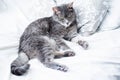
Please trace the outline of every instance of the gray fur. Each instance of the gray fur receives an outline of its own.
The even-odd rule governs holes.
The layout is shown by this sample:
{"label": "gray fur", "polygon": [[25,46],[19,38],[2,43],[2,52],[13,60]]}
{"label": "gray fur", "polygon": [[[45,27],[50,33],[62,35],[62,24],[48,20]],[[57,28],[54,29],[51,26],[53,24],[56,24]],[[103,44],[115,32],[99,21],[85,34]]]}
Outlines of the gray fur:
{"label": "gray fur", "polygon": [[[25,73],[29,68],[29,66],[28,61],[32,59],[37,57],[40,61],[42,63],[47,67],[50,68],[66,72],[68,69],[67,67],[58,63],[56,63],[53,61],[55,57],[56,58],[71,56],[74,56],[75,54],[75,53],[71,51],[63,52],[65,53],[60,52],[60,50],[61,48],[65,50],[70,48],[64,43],[63,39],[69,40],[69,41],[76,36],[77,32],[77,28],[76,17],[74,10],[72,6],[73,3],[69,3],[71,4],[64,4],[60,6],[57,6],[53,8],[54,14],[53,16],[49,17],[42,18],[35,21],[30,24],[26,29],[20,39],[19,50],[19,54],[18,58],[13,61],[11,65],[11,72],[16,75],[21,75]],[[59,51],[59,55],[58,53]]]}

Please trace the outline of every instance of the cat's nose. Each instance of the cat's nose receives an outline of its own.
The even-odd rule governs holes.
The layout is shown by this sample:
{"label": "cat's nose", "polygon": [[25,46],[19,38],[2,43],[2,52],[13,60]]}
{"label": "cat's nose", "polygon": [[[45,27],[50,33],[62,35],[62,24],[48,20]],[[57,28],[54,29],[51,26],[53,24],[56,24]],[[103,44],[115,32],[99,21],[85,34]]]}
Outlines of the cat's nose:
{"label": "cat's nose", "polygon": [[66,19],[65,22],[68,26],[69,22],[68,19],[67,21]]}
{"label": "cat's nose", "polygon": [[70,22],[67,22],[67,26],[69,23]]}

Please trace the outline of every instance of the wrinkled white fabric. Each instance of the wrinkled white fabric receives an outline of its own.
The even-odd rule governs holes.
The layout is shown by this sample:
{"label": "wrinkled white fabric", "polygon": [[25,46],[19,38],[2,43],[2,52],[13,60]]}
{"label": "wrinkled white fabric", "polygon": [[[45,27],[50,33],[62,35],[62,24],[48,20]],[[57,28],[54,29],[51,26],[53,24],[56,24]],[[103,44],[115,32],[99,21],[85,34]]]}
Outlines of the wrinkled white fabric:
{"label": "wrinkled white fabric", "polygon": [[[120,29],[112,30],[108,31],[100,32],[88,37],[83,37],[79,35],[78,37],[74,38],[73,42],[74,41],[76,41],[80,39],[88,41],[89,45],[89,49],[85,50],[78,45],[73,43],[67,42],[66,43],[75,51],[76,55],[75,57],[64,58],[55,60],[55,62],[58,62],[65,65],[69,67],[69,71],[65,73],[55,70],[47,68],[40,63],[40,62],[35,59],[34,59],[29,62],[31,65],[29,72],[22,76],[16,76],[11,74],[10,71],[10,65],[13,60],[17,57],[18,46],[19,42],[19,38],[24,30],[30,22],[40,17],[48,16],[52,14],[51,7],[51,6],[55,6],[54,1],[50,0],[23,0],[3,0],[5,1],[0,0],[2,2],[0,6],[0,51],[0,80],[119,80],[120,78],[120,39],[119,35],[120,33]],[[66,0],[60,0],[60,3],[62,3]],[[76,6],[77,4],[75,1],[76,5],[73,6]],[[50,8],[46,10],[46,8]],[[1,7],[1,6],[5,6],[3,7]],[[44,3],[41,2],[43,1]],[[39,6],[36,5],[38,4]]]}

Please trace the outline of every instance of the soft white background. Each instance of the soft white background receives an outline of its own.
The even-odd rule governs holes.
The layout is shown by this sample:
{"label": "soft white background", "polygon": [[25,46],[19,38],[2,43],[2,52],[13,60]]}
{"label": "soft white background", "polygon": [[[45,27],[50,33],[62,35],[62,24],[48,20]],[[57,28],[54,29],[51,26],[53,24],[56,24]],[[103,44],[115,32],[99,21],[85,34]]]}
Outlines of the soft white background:
{"label": "soft white background", "polygon": [[[89,42],[89,49],[87,50],[82,49],[81,47],[74,43],[67,42],[70,47],[76,52],[76,56],[74,57],[65,58],[54,60],[69,67],[69,71],[65,73],[47,68],[43,66],[40,62],[35,59],[31,60],[30,62],[31,66],[29,70],[25,75],[21,76],[15,76],[10,73],[10,64],[17,56],[17,51],[19,39],[20,36],[29,23],[38,18],[52,15],[52,10],[51,8],[56,5],[55,4],[52,0],[4,0],[0,0],[0,80],[120,80],[120,33],[120,29],[105,31],[100,31],[100,32],[88,37],[83,37],[79,36],[73,40],[75,41],[79,39],[83,39]],[[111,24],[110,26],[119,25],[118,23],[114,24],[116,23],[114,22],[119,22],[120,18],[116,16],[117,13],[118,16],[119,11],[119,5],[120,1],[118,0],[112,0],[115,1],[114,6],[115,6],[111,12],[112,17],[106,20],[104,26],[107,27],[107,25]],[[57,0],[60,4],[64,2],[61,0]]]}

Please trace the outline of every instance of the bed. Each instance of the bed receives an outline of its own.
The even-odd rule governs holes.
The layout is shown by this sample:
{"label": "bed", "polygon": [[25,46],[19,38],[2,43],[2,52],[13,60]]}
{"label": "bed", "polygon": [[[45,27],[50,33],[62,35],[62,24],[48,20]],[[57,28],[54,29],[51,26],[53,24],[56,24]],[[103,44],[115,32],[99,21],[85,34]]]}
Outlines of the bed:
{"label": "bed", "polygon": [[[93,34],[88,36],[80,35],[73,39],[73,42],[66,41],[67,44],[75,51],[76,55],[73,57],[58,59],[54,60],[69,67],[69,71],[67,72],[62,72],[55,70],[47,68],[43,65],[36,59],[34,59],[29,62],[31,65],[29,72],[22,76],[16,76],[10,73],[10,65],[11,63],[17,56],[18,47],[19,43],[19,39],[22,33],[29,23],[39,18],[52,15],[52,12],[51,7],[55,6],[57,2],[58,3],[65,3],[64,1],[60,0],[53,0],[49,1],[45,0],[11,0],[13,1],[7,0],[0,0],[0,51],[0,80],[120,80],[120,29],[120,17],[118,13],[120,13],[118,9],[119,5],[118,3],[120,2],[119,0],[113,0],[116,2],[112,3],[116,5],[116,7],[112,8],[112,9],[114,13],[107,14],[110,15],[102,23],[100,27],[101,27],[99,31],[95,31]],[[75,43],[74,42],[81,39],[88,41],[89,45],[89,49],[85,50],[77,44]],[[103,28],[107,26],[112,26],[112,29],[111,27],[107,28]],[[50,11],[48,15],[48,12],[45,11]],[[68,0],[69,2],[73,0]]]}

